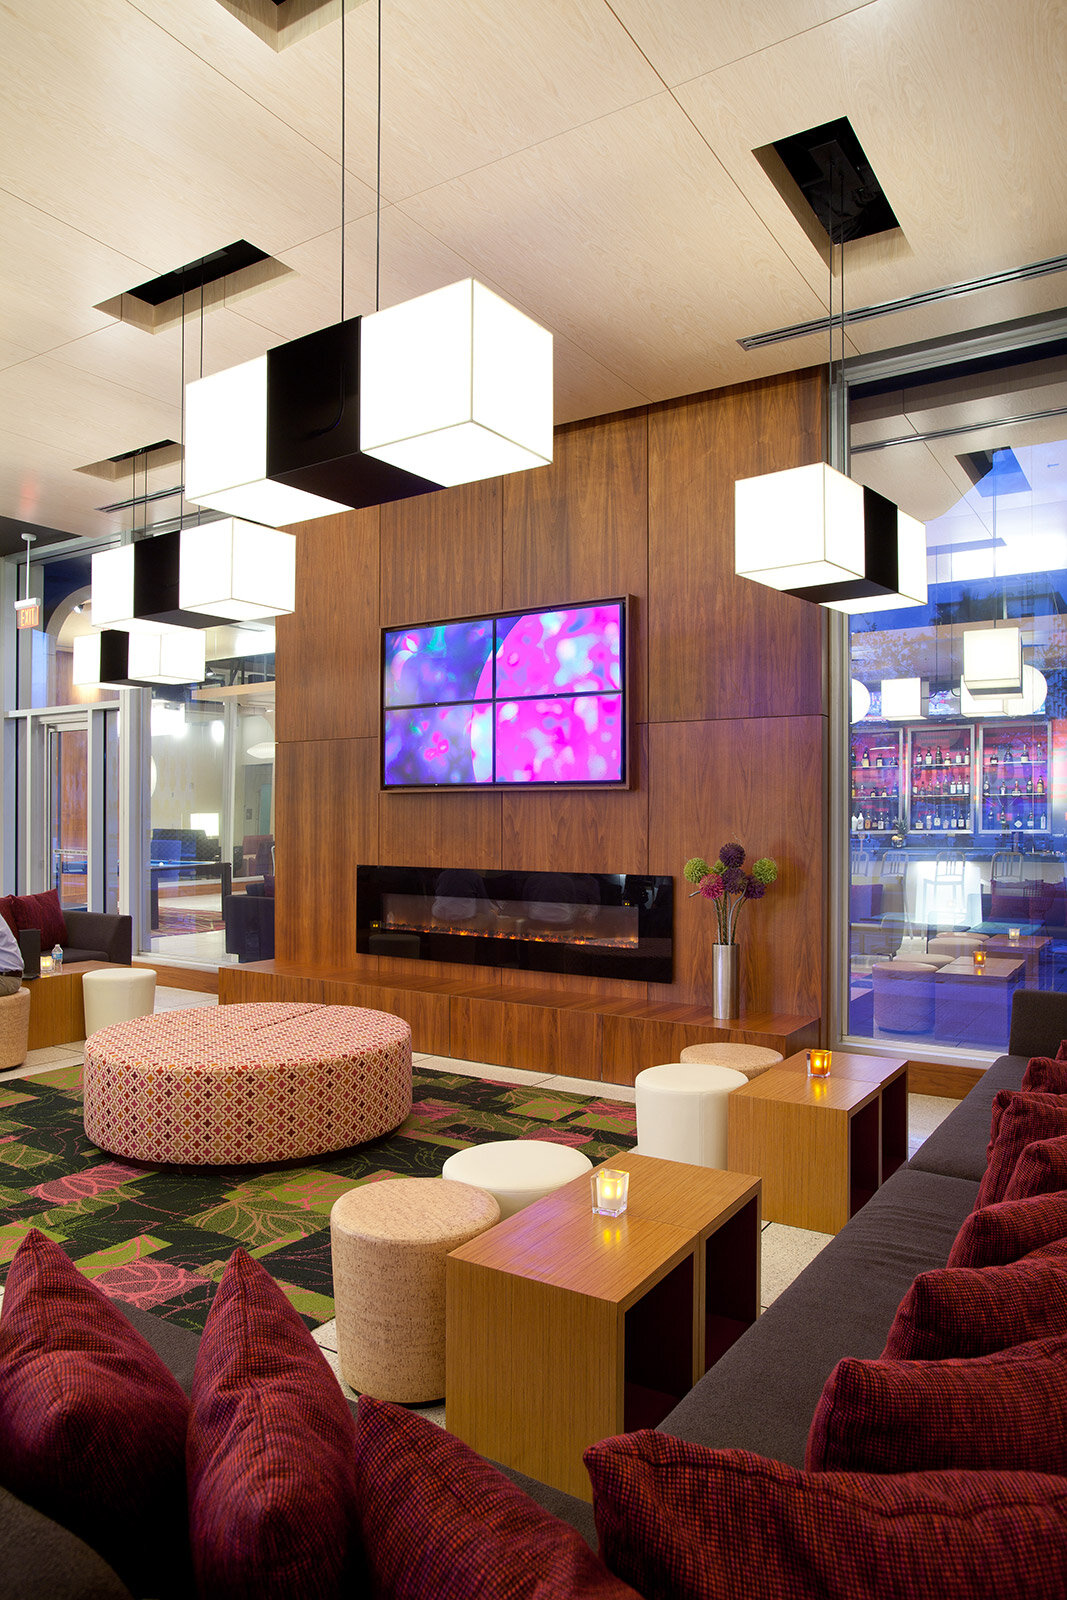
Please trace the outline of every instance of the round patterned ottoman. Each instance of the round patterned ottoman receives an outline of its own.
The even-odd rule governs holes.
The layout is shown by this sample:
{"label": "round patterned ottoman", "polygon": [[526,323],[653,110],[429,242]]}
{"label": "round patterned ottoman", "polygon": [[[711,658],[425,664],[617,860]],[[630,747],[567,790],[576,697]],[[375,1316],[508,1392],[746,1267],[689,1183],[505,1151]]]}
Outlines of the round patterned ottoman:
{"label": "round patterned ottoman", "polygon": [[259,1164],[325,1154],[378,1138],[403,1122],[413,1104],[409,1024],[394,1015],[350,1007],[263,1003],[186,1009],[152,1015],[102,1029],[87,1040],[84,1073],[84,1123],[86,1133],[101,1149],[136,1161],[204,1165]]}
{"label": "round patterned ottoman", "polygon": [[783,1060],[782,1054],[772,1049],[736,1043],[707,1043],[683,1048],[680,1054],[680,1063],[692,1063],[725,1067],[740,1073],[749,1081]]}
{"label": "round patterned ottoman", "polygon": [[445,1391],[445,1263],[448,1253],[496,1224],[500,1214],[495,1198],[478,1188],[434,1178],[388,1180],[352,1188],[334,1203],[330,1217],[334,1294],[339,1360],[344,1379],[357,1391],[399,1403],[423,1403],[441,1398]]}
{"label": "round patterned ottoman", "polygon": [[521,1139],[490,1141],[466,1148],[447,1158],[442,1169],[443,1179],[476,1186],[492,1195],[499,1205],[501,1218],[506,1218],[592,1169],[592,1161],[575,1148],[549,1141]]}

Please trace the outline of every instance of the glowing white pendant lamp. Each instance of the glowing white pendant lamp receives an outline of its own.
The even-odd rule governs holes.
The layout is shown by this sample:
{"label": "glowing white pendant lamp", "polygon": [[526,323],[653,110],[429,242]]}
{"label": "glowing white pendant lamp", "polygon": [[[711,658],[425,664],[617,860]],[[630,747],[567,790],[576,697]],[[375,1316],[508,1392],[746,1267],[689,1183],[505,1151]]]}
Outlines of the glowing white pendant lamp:
{"label": "glowing white pendant lamp", "polygon": [[865,555],[863,488],[823,462],[735,481],[735,573],[778,590],[794,594],[864,577]]}
{"label": "glowing white pendant lamp", "polygon": [[203,682],[206,670],[206,635],[201,631],[173,627],[154,632],[111,629],[78,636],[73,644],[73,683],[81,688],[109,684],[120,686],[175,685]]}
{"label": "glowing white pendant lamp", "polygon": [[1022,693],[1023,673],[1021,630],[1017,627],[995,627],[987,629],[977,629],[963,632],[963,682],[972,698],[1016,696]]}
{"label": "glowing white pendant lamp", "polygon": [[860,680],[851,679],[851,722],[855,723],[862,720],[868,715],[871,704],[871,693]]}
{"label": "glowing white pendant lamp", "polygon": [[553,456],[553,387],[552,334],[475,280],[467,279],[364,317],[361,326],[360,383],[360,451],[439,485],[454,485],[548,464]]}
{"label": "glowing white pendant lamp", "polygon": [[1043,707],[1047,694],[1047,682],[1040,670],[1026,664],[1022,668],[1022,694],[999,697],[987,696],[976,699],[969,690],[966,682],[961,681],[961,714],[968,716],[980,717],[1033,715]]}
{"label": "glowing white pendant lamp", "polygon": [[267,355],[186,384],[185,449],[185,499],[262,524],[288,524],[349,509],[345,505],[271,479],[267,473],[268,431],[267,417],[268,359]]}
{"label": "glowing white pendant lamp", "polygon": [[295,537],[287,532],[228,517],[223,521],[182,528],[180,540],[179,603],[184,610],[207,616],[241,622],[288,614],[295,610]]}
{"label": "glowing white pendant lamp", "polygon": [[891,721],[920,720],[924,719],[922,679],[917,678],[901,678],[881,680],[881,716]]}

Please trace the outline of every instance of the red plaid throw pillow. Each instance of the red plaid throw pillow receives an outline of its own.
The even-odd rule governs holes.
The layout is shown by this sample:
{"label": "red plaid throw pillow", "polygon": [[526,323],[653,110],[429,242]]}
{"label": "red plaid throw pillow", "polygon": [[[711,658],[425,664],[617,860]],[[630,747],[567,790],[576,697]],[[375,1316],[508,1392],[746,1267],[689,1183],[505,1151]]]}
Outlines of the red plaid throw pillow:
{"label": "red plaid throw pillow", "polygon": [[1031,1142],[1021,1153],[1005,1191],[1004,1200],[1012,1200],[1060,1192],[1067,1190],[1067,1134]]}
{"label": "red plaid throw pillow", "polygon": [[882,1355],[883,1359],[909,1360],[977,1357],[1018,1344],[1067,1333],[1067,1239],[1062,1239],[1010,1264],[980,1268],[946,1268],[919,1273],[897,1309]]}
{"label": "red plaid throw pillow", "polygon": [[586,1452],[602,1555],[612,1570],[649,1600],[856,1600],[1036,1600],[1064,1600],[1067,1565],[1067,1479],[1018,1471],[919,1473],[896,1477],[803,1472],[740,1450],[712,1450],[656,1432],[640,1432],[606,1440]]}
{"label": "red plaid throw pillow", "polygon": [[353,1467],[355,1425],[347,1400],[301,1319],[264,1269],[241,1249],[230,1257],[207,1319],[195,1366],[187,1454],[192,1552],[200,1593],[215,1600],[307,1600],[357,1592],[358,1548]]}
{"label": "red plaid throw pillow", "polygon": [[1042,1092],[1056,1094],[1067,1094],[1067,1060],[1060,1056],[1054,1060],[1047,1057],[1039,1057],[1031,1058],[1023,1076],[1021,1087],[1023,1092]]}
{"label": "red plaid throw pillow", "polygon": [[541,1508],[515,1485],[452,1435],[399,1406],[362,1395],[358,1408],[356,1470],[364,1546],[371,1575],[371,1594],[395,1600],[555,1600],[638,1600],[632,1589],[612,1575],[576,1531]]}
{"label": "red plaid throw pillow", "polygon": [[9,1491],[71,1531],[99,1552],[136,1594],[186,1594],[189,1585],[184,1452],[189,1402],[162,1361],[116,1306],[75,1267],[58,1244],[32,1229],[18,1247],[8,1274],[0,1317],[0,1481]]}
{"label": "red plaid throw pillow", "polygon": [[1045,1245],[1067,1237],[1067,1193],[1040,1193],[1027,1198],[1006,1200],[973,1212],[964,1220],[948,1257],[947,1267],[984,1267],[1015,1261]]}
{"label": "red plaid throw pillow", "polygon": [[991,1137],[987,1152],[987,1168],[981,1182],[974,1209],[1002,1200],[1019,1156],[1029,1143],[1067,1133],[1067,1098],[1049,1094],[1001,1090],[993,1099]]}
{"label": "red plaid throw pillow", "polygon": [[994,1470],[1007,1460],[1017,1469],[1067,1474],[1067,1335],[1019,1345],[974,1359],[840,1361],[828,1379],[812,1420],[805,1463],[809,1470],[898,1473],[945,1469]]}

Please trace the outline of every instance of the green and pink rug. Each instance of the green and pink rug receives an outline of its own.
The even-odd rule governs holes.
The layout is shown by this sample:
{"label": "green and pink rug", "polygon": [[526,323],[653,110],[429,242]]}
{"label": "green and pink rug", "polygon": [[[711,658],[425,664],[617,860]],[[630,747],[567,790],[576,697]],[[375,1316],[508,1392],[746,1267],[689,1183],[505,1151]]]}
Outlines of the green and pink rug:
{"label": "green and pink rug", "polygon": [[112,1297],[195,1330],[202,1329],[214,1288],[235,1245],[241,1245],[266,1265],[310,1327],[333,1317],[328,1212],[338,1196],[353,1186],[397,1177],[437,1176],[448,1154],[473,1144],[503,1138],[548,1139],[580,1148],[595,1164],[635,1145],[634,1106],[598,1098],[415,1069],[413,1113],[395,1133],[352,1151],[304,1164],[255,1168],[151,1168],[107,1155],[85,1137],[82,1122],[80,1065],[0,1086],[0,1265],[6,1267],[26,1231],[35,1226],[60,1243],[82,1271]]}

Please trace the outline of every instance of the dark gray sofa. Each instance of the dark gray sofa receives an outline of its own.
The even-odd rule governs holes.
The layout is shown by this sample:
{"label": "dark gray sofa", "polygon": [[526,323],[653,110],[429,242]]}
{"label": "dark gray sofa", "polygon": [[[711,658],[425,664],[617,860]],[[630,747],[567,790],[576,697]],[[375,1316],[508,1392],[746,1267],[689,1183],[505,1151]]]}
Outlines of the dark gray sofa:
{"label": "dark gray sofa", "polygon": [[[898,1305],[917,1273],[944,1265],[960,1224],[972,1208],[985,1167],[992,1097],[1000,1088],[1018,1088],[1030,1055],[1054,1054],[1067,1034],[1067,994],[1020,990],[1015,994],[1008,1054],[998,1059],[904,1168],[900,1169],[666,1417],[660,1430],[713,1448],[740,1447],[802,1468],[810,1421],[827,1377],[840,1358],[879,1356]],[[199,1336],[144,1312],[122,1307],[188,1392]],[[575,1526],[595,1548],[592,1506],[514,1472],[507,1473],[541,1505]],[[0,1600],[36,1592],[11,1588],[0,1578]],[[85,1589],[84,1595],[123,1596],[119,1589]],[[69,1591],[56,1589],[57,1600]]]}

